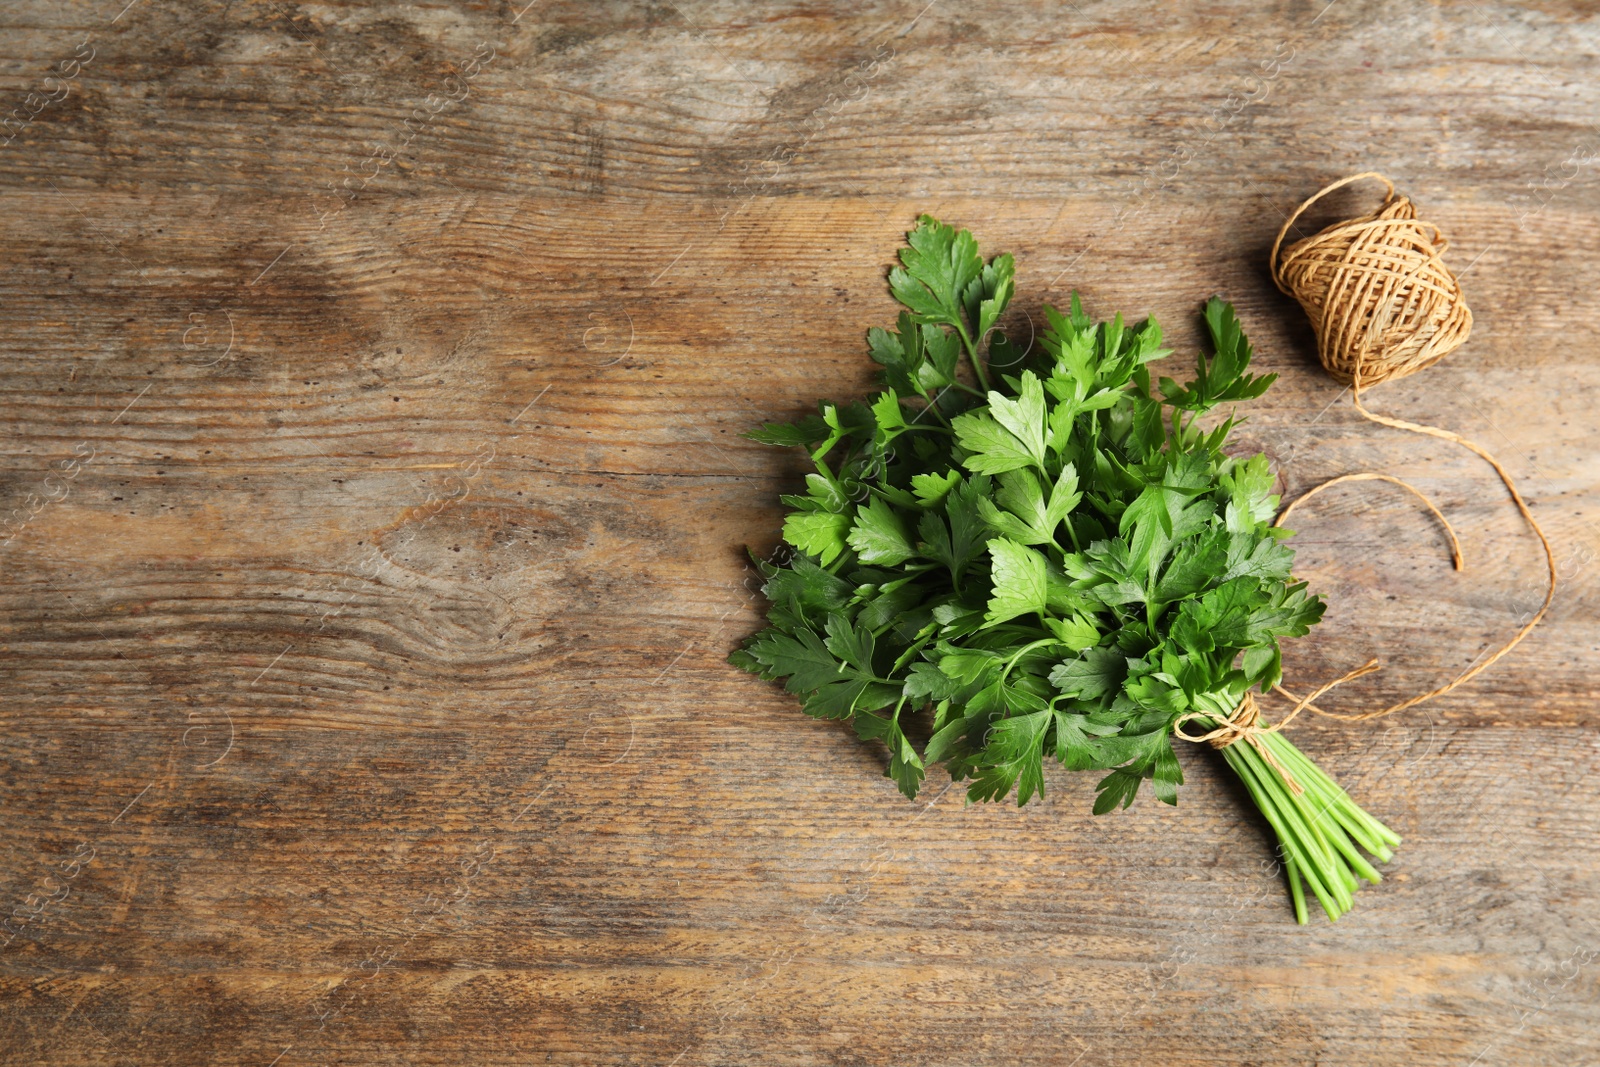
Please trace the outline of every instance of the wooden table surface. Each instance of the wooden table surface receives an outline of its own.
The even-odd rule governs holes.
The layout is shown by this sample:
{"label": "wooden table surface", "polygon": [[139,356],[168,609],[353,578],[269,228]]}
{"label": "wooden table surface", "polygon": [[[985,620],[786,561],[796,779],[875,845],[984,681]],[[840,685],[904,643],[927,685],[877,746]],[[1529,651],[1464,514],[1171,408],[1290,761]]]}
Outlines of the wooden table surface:
{"label": "wooden table surface", "polygon": [[[0,398],[3,529],[0,738],[0,1060],[8,1064],[1283,1065],[1600,1064],[1600,711],[1596,711],[1600,392],[1600,13],[1588,0],[1286,3],[467,2],[403,5],[216,0],[30,0],[7,5],[0,41]],[[863,331],[894,316],[883,274],[918,213],[934,212],[1018,259],[1017,330],[1076,287],[1094,312],[1158,317],[1187,360],[1204,296],[1232,298],[1278,386],[1250,407],[1242,441],[1271,455],[1291,495],[1345,470],[1381,470],[1416,480],[1460,527],[1469,569],[1454,574],[1427,514],[1380,485],[1332,491],[1299,519],[1299,569],[1331,602],[1326,625],[1288,650],[1289,677],[1318,683],[1376,654],[1389,666],[1329,701],[1350,712],[1436,684],[1497,647],[1540,601],[1544,562],[1490,470],[1460,448],[1364,423],[1318,366],[1305,317],[1268,282],[1264,255],[1285,212],[1328,180],[1366,168],[1387,172],[1446,230],[1477,321],[1470,343],[1427,373],[1371,392],[1375,409],[1464,431],[1504,458],[1552,536],[1562,575],[1548,621],[1469,688],[1383,723],[1299,722],[1294,738],[1407,842],[1345,920],[1295,926],[1265,827],[1212,752],[1185,750],[1182,803],[1092,817],[1093,776],[1051,771],[1042,803],[969,806],[936,769],[923,800],[906,802],[846,726],[806,719],[789,696],[724,662],[761,620],[742,546],[770,550],[799,458],[740,439],[742,429],[871,387]],[[1371,206],[1366,188],[1331,209]]]}

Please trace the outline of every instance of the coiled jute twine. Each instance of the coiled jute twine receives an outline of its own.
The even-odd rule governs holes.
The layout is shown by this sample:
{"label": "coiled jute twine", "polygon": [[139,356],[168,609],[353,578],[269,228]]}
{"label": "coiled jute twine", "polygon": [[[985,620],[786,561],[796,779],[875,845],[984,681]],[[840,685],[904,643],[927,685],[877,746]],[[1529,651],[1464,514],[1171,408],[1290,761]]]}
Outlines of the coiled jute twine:
{"label": "coiled jute twine", "polygon": [[[1451,441],[1477,454],[1492,466],[1545,551],[1549,583],[1540,609],[1499,650],[1441,686],[1381,709],[1353,714],[1328,713],[1312,702],[1335,686],[1382,668],[1376,658],[1300,698],[1278,685],[1273,689],[1295,705],[1277,724],[1261,727],[1254,697],[1248,691],[1222,725],[1201,736],[1177,735],[1220,747],[1247,740],[1274,766],[1297,795],[1302,790],[1269,753],[1258,735],[1282,730],[1303,710],[1345,721],[1368,721],[1409,709],[1463,685],[1510,652],[1544,617],[1554,597],[1557,572],[1552,547],[1506,470],[1487,450],[1454,432],[1374,413],[1362,405],[1361,389],[1410,375],[1435,364],[1467,340],[1473,322],[1458,281],[1440,258],[1449,244],[1437,226],[1417,219],[1416,207],[1381,174],[1367,171],[1330,184],[1300,205],[1279,231],[1269,256],[1273,279],[1280,290],[1296,299],[1310,318],[1318,343],[1319,360],[1332,378],[1350,387],[1354,406],[1363,417],[1378,424]],[[1283,249],[1285,236],[1305,211],[1331,192],[1368,178],[1383,182],[1388,192],[1378,211],[1336,224]],[[1405,481],[1389,475],[1364,472],[1338,476],[1316,486],[1282,509],[1275,521],[1280,527],[1294,509],[1334,484],[1384,480],[1414,494],[1441,523],[1449,539],[1455,570],[1464,569],[1459,542],[1448,520],[1425,495]]]}

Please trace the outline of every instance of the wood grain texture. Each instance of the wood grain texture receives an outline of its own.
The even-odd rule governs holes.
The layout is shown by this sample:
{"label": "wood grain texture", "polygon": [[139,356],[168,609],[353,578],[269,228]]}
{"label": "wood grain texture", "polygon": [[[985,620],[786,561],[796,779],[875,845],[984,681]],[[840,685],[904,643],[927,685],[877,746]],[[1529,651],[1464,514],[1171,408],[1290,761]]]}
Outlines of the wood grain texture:
{"label": "wood grain texture", "polygon": [[[994,3],[326,3],[117,0],[8,6],[0,39],[0,236],[0,679],[0,901],[13,920],[0,956],[0,1062],[19,1064],[880,1064],[1579,1065],[1600,1063],[1600,713],[1597,709],[1600,323],[1600,14],[1587,2]],[[1090,817],[1091,777],[1052,773],[1043,803],[969,807],[934,774],[924,802],[903,801],[871,749],[723,660],[761,618],[741,547],[771,548],[796,458],[740,439],[744,428],[871,385],[862,332],[893,317],[882,274],[919,211],[939,214],[1019,261],[1013,331],[1076,288],[1094,312],[1154,316],[1190,352],[1203,297],[1227,294],[1280,383],[1251,409],[1242,441],[1271,455],[1291,495],[1341,471],[1376,468],[1416,480],[1459,525],[1469,570],[1456,575],[1427,516],[1385,490],[1330,492],[1299,521],[1299,570],[1331,600],[1327,623],[1288,653],[1290,677],[1318,682],[1376,654],[1388,668],[1340,691],[1335,707],[1363,709],[1437,683],[1497,646],[1540,601],[1543,563],[1490,471],[1464,451],[1362,422],[1317,366],[1304,317],[1270,286],[1263,257],[1286,211],[1329,179],[1364,168],[1387,171],[1449,235],[1477,321],[1471,342],[1438,368],[1371,393],[1373,408],[1465,432],[1500,454],[1557,546],[1562,579],[1551,615],[1512,657],[1451,696],[1384,724],[1297,724],[1297,741],[1407,839],[1389,873],[1337,926],[1294,927],[1263,823],[1209,752],[1186,752],[1183,804]]]}

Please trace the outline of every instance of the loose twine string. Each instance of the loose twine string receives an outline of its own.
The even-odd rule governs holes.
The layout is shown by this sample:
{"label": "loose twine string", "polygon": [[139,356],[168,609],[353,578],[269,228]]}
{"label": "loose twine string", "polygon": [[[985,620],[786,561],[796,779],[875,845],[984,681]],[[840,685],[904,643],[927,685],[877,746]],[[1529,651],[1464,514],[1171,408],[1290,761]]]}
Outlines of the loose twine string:
{"label": "loose twine string", "polygon": [[[1313,324],[1321,363],[1333,379],[1350,386],[1355,409],[1368,421],[1457,443],[1487,461],[1506,487],[1518,511],[1541,542],[1548,568],[1548,586],[1540,609],[1501,648],[1445,684],[1385,708],[1353,714],[1337,714],[1317,707],[1314,700],[1336,686],[1382,668],[1375,658],[1301,698],[1277,684],[1273,689],[1296,704],[1277,724],[1262,727],[1253,696],[1248,691],[1222,725],[1201,736],[1182,733],[1180,724],[1202,713],[1181,716],[1173,728],[1180,737],[1222,748],[1242,740],[1250,742],[1298,795],[1302,790],[1263,744],[1259,735],[1280,731],[1304,710],[1343,721],[1367,721],[1397,713],[1449,692],[1472,679],[1514,649],[1544,617],[1554,597],[1557,573],[1552,547],[1505,468],[1486,449],[1451,431],[1373,413],[1361,403],[1361,388],[1405,377],[1433,365],[1467,340],[1473,321],[1457,279],[1440,259],[1449,244],[1437,226],[1417,220],[1415,206],[1379,173],[1365,172],[1332,183],[1301,204],[1280,229],[1269,257],[1277,288],[1298,300]],[[1367,178],[1383,182],[1388,193],[1376,212],[1335,224],[1282,250],[1287,233],[1306,210],[1331,192]],[[1384,480],[1415,495],[1441,523],[1449,540],[1455,570],[1465,569],[1459,542],[1451,524],[1425,494],[1403,480],[1389,475],[1368,472],[1341,475],[1319,484],[1282,509],[1274,523],[1281,526],[1294,509],[1337,483]]]}

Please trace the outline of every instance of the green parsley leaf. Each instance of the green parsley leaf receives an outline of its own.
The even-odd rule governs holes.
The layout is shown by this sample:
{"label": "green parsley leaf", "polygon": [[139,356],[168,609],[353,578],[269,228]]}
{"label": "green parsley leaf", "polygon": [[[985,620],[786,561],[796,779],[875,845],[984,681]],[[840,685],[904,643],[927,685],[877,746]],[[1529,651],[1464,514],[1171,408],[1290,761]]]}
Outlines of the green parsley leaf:
{"label": "green parsley leaf", "polygon": [[950,470],[942,473],[923,473],[912,476],[911,483],[915,495],[919,503],[926,508],[933,508],[940,504],[952,489],[961,479],[960,471]]}
{"label": "green parsley leaf", "polygon": [[848,542],[864,563],[891,566],[904,563],[916,553],[900,518],[891,505],[875,497],[857,508],[855,523],[848,536]]}
{"label": "green parsley leaf", "polygon": [[992,589],[985,624],[993,626],[1024,614],[1044,612],[1048,598],[1046,558],[1035,550],[1002,537],[990,541],[988,546],[992,562]]}
{"label": "green parsley leaf", "polygon": [[967,412],[952,421],[959,445],[970,454],[962,461],[968,469],[980,474],[994,475],[1036,464],[1036,458],[1026,442],[1020,440],[987,412]]}
{"label": "green parsley leaf", "polygon": [[792,692],[803,693],[846,678],[845,669],[813,631],[801,629],[793,633],[767,631],[752,642],[744,651],[760,666],[759,674],[769,679],[787,677],[786,685]]}
{"label": "green parsley leaf", "polygon": [[977,244],[969,232],[945,225],[928,216],[922,216],[916,228],[908,234],[909,247],[901,252],[902,267],[892,270],[888,278],[894,297],[908,308],[916,321],[961,326],[960,314],[964,295],[983,270]]}
{"label": "green parsley leaf", "polygon": [[848,515],[817,511],[799,511],[790,514],[784,521],[783,538],[792,546],[815,557],[825,566],[832,562],[845,547],[845,537],[851,526],[851,521]]}

